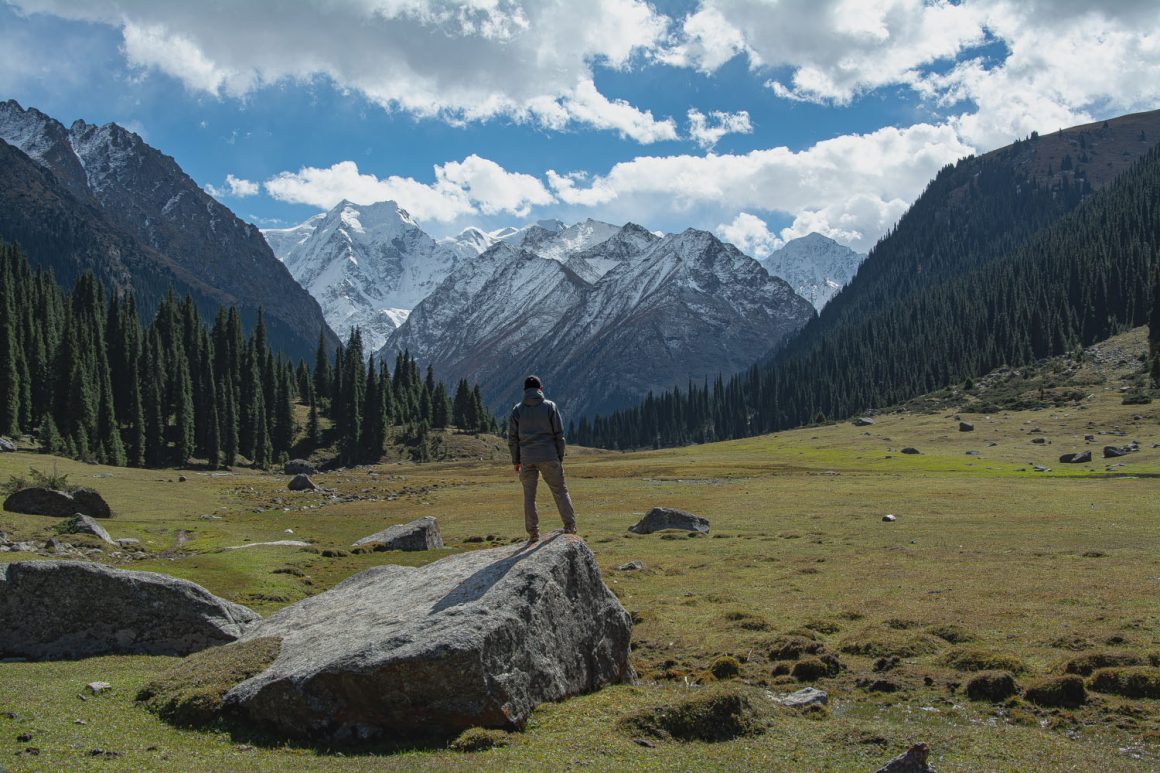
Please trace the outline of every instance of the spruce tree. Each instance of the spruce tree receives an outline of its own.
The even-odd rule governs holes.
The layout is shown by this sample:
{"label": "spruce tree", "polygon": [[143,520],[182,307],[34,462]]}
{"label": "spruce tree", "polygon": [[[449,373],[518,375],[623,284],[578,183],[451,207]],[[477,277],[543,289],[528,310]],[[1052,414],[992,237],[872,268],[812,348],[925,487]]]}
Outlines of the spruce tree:
{"label": "spruce tree", "polygon": [[316,352],[313,379],[314,394],[316,401],[322,397],[330,394],[331,386],[331,372],[326,349],[325,326],[319,332],[319,338]]}
{"label": "spruce tree", "polygon": [[445,429],[450,423],[451,404],[444,384],[440,381],[435,388],[432,397],[432,426],[439,429]]}
{"label": "spruce tree", "polygon": [[293,444],[296,429],[294,419],[292,396],[293,384],[292,371],[287,367],[281,370],[281,378],[278,379],[274,423],[274,433],[272,440],[275,459],[282,460],[289,457],[289,453]]}
{"label": "spruce tree", "polygon": [[1160,267],[1157,267],[1152,275],[1151,306],[1148,324],[1149,353],[1151,358],[1160,354]]}
{"label": "spruce tree", "polygon": [[176,405],[174,413],[175,427],[174,459],[177,466],[184,466],[193,454],[196,445],[192,385],[188,365],[184,357],[176,357],[176,372],[174,376]]}

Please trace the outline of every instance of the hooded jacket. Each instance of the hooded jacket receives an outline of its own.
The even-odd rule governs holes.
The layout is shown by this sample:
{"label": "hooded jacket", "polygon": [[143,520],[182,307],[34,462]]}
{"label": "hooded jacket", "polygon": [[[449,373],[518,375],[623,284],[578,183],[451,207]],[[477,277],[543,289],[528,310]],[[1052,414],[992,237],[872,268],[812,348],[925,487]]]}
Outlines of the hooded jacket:
{"label": "hooded jacket", "polygon": [[562,419],[555,403],[545,398],[542,390],[532,388],[524,390],[524,399],[513,407],[509,420],[508,442],[513,464],[528,464],[552,461],[562,461],[565,454],[565,439],[562,426]]}

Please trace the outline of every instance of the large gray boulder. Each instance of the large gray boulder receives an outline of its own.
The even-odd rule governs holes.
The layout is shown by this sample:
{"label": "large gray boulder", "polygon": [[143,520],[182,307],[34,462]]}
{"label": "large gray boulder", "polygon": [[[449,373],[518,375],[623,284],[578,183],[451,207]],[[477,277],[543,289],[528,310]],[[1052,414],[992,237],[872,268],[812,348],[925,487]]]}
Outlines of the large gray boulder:
{"label": "large gray boulder", "polygon": [[904,753],[892,759],[874,773],[935,773],[935,768],[929,764],[929,746],[921,742],[914,745]]}
{"label": "large gray boulder", "polygon": [[1087,463],[1092,461],[1092,455],[1090,449],[1082,452],[1064,454],[1059,457],[1059,463]]}
{"label": "large gray boulder", "polygon": [[380,737],[452,736],[469,727],[520,728],[535,706],[635,678],[629,659],[631,618],[603,582],[593,555],[579,537],[560,535],[538,543],[463,553],[417,568],[387,565],[365,570],[327,592],[282,609],[245,633],[244,642],[270,636],[281,640],[280,655],[267,670],[233,687],[225,696],[226,711],[283,736],[312,737],[341,742]]}
{"label": "large gray boulder", "polygon": [[288,489],[292,491],[313,491],[318,489],[317,485],[305,474],[298,474],[288,483]]}
{"label": "large gray boulder", "polygon": [[6,438],[0,437],[0,452],[16,452],[17,448],[13,442]]}
{"label": "large gray boulder", "polygon": [[710,529],[709,521],[702,517],[674,508],[654,507],[636,524],[629,527],[629,531],[639,534],[647,534],[667,529],[677,529],[704,533],[708,533]]}
{"label": "large gray boulder", "polygon": [[436,519],[429,515],[404,524],[396,525],[356,541],[353,546],[357,547],[371,543],[382,543],[381,550],[421,551],[439,549],[444,547]]}
{"label": "large gray boulder", "polygon": [[306,460],[300,459],[293,459],[285,463],[284,468],[284,473],[288,475],[312,475],[317,473],[317,469]]}
{"label": "large gray boulder", "polygon": [[221,599],[192,582],[154,573],[116,569],[99,564],[75,561],[32,561],[0,564],[0,657],[20,657],[36,659],[75,658],[109,654],[184,655],[235,640],[261,617],[246,607]]}
{"label": "large gray boulder", "polygon": [[77,515],[70,520],[65,522],[60,530],[64,533],[87,534],[98,537],[103,541],[109,544],[116,544],[104,527],[92,517],[85,515]]}
{"label": "large gray boulder", "polygon": [[57,516],[67,516],[82,514],[97,518],[111,518],[112,514],[109,506],[97,491],[89,488],[81,488],[71,492],[61,491],[45,487],[35,486],[22,489],[13,493],[5,500],[3,508],[11,512],[30,514]]}

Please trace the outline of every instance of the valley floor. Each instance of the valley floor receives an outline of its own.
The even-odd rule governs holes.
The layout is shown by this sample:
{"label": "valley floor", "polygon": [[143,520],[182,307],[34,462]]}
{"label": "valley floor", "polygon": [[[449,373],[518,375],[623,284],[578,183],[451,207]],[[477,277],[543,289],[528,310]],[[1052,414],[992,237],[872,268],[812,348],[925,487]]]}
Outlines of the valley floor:
{"label": "valley floor", "polygon": [[[1160,658],[1160,447],[1160,406],[1123,404],[1117,370],[1085,386],[1081,399],[1055,408],[960,415],[976,429],[963,433],[951,411],[882,413],[866,428],[847,422],[727,443],[637,454],[582,451],[569,458],[567,470],[583,536],[595,552],[606,581],[636,618],[633,655],[642,682],[538,708],[525,732],[511,735],[509,746],[472,754],[436,749],[338,755],[314,748],[260,746],[228,734],[174,729],[133,703],[138,689],[173,662],[171,658],[107,657],[70,662],[0,663],[0,770],[300,770],[429,769],[872,770],[917,741],[929,743],[937,770],[1153,770],[1160,767],[1160,700],[1089,692],[1090,703],[1078,709],[1045,709],[1020,699],[995,704],[968,700],[963,655],[1013,670],[1021,686],[1061,671],[1067,661],[1101,651]],[[519,484],[505,461],[378,465],[315,476],[337,494],[287,492],[285,476],[242,471],[213,474],[104,468],[24,453],[0,455],[0,479],[55,465],[74,483],[98,487],[118,514],[107,526],[113,537],[140,538],[144,555],[99,556],[118,565],[182,576],[265,614],[381,562],[426,563],[449,553],[522,539]],[[691,692],[717,657],[731,654],[741,661],[740,679],[780,694],[803,686],[768,656],[790,631],[816,638],[846,666],[840,675],[812,683],[830,694],[829,712],[811,716],[779,711],[764,734],[715,744],[660,740],[650,749],[616,727],[620,717]],[[423,515],[436,515],[448,548],[430,553],[347,553],[355,539]],[[710,536],[632,535],[625,529],[656,504],[686,509],[712,521]],[[1,513],[0,528],[12,540],[47,540],[57,519]],[[311,549],[270,546],[224,552],[223,547],[288,539],[310,541]],[[1140,451],[1104,461],[1102,447],[1136,441]],[[112,693],[81,699],[85,685],[97,679],[112,683]],[[1059,464],[1060,454],[1091,449],[1091,464]],[[542,496],[546,525],[556,521],[549,501]],[[638,559],[644,571],[616,569]],[[0,560],[30,557],[6,552]]]}

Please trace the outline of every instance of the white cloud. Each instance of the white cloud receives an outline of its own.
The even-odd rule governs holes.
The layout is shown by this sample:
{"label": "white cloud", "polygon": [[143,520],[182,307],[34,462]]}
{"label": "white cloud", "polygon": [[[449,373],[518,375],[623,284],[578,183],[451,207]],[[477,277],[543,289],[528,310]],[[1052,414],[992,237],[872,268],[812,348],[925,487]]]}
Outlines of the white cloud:
{"label": "white cloud", "polygon": [[669,20],[643,0],[454,0],[331,0],[325,3],[282,3],[275,14],[267,3],[203,0],[197,3],[123,2],[116,0],[13,0],[20,9],[110,25],[122,30],[124,56],[131,65],[172,75],[192,90],[216,96],[242,97],[261,87],[285,81],[309,82],[320,77],[363,95],[389,109],[456,122],[484,120],[499,116],[542,123],[557,130],[574,124],[612,130],[642,143],[676,138],[675,125],[623,102],[606,99],[592,84],[595,64],[622,70],[656,49],[667,34]]}
{"label": "white cloud", "polygon": [[713,146],[724,136],[731,133],[751,134],[753,130],[748,111],[740,111],[736,113],[730,113],[719,111],[713,111],[707,116],[696,109],[690,109],[687,114],[690,126],[689,131],[690,136],[701,148],[708,148]]}
{"label": "white cloud", "polygon": [[227,174],[225,184],[220,187],[210,184],[204,185],[204,190],[210,195],[216,198],[230,197],[239,198],[254,196],[260,192],[260,187],[258,183],[243,178],[239,178],[232,174]]}
{"label": "white cloud", "polygon": [[296,172],[283,172],[264,182],[266,192],[275,199],[329,209],[344,199],[363,204],[392,200],[422,221],[449,222],[468,215],[508,214],[525,218],[533,207],[552,203],[555,199],[537,178],[525,174],[508,172],[494,162],[472,154],[460,162],[450,162],[434,167],[435,179],[433,183],[424,183],[409,177],[392,176],[381,178],[360,172],[355,161],[339,162],[328,168],[305,167]]}
{"label": "white cloud", "polygon": [[769,231],[767,222],[747,212],[740,212],[731,223],[717,225],[715,231],[722,239],[734,245],[747,254],[760,260],[783,245],[784,241]]}
{"label": "white cloud", "polygon": [[[942,166],[972,152],[949,125],[918,124],[904,129],[889,127],[864,135],[849,135],[824,141],[798,152],[782,147],[737,154],[640,157],[614,165],[605,175],[594,177],[549,171],[548,184],[561,202],[578,207],[602,207],[622,219],[650,220],[659,213],[719,211],[732,218],[739,212],[783,212],[795,215],[795,223],[779,238],[786,239],[815,229],[864,252],[885,232]],[[744,219],[738,227],[754,224]]]}

